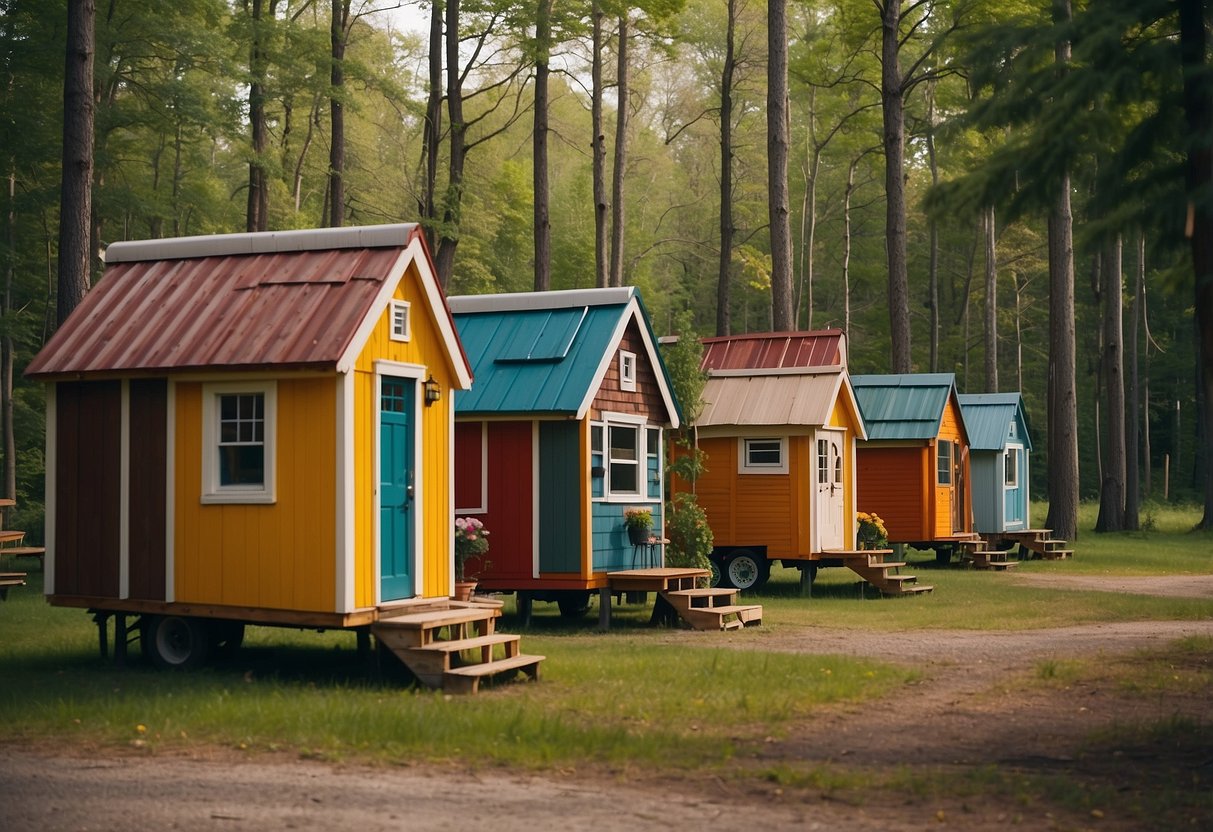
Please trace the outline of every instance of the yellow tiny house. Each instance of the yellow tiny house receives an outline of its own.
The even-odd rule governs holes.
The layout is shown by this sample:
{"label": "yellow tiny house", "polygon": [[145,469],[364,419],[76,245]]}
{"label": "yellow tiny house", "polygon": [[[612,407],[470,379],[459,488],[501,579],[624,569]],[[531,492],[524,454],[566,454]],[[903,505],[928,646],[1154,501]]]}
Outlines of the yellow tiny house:
{"label": "yellow tiny house", "polygon": [[[418,226],[392,226],[226,235],[113,244],[102,279],[26,370],[48,384],[46,595],[52,604],[143,616],[144,640],[165,619],[203,621],[188,638],[222,641],[231,628],[206,628],[206,620],[327,627],[364,627],[376,621],[384,605],[449,597],[453,591],[451,471],[454,391],[470,387],[471,374]],[[188,661],[179,650],[160,659]]]}

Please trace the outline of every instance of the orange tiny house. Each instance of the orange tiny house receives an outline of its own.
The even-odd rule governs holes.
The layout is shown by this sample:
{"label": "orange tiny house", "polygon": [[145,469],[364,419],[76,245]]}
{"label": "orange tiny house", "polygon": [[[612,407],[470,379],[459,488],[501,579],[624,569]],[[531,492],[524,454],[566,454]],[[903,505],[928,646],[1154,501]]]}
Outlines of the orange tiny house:
{"label": "orange tiny house", "polygon": [[695,425],[696,444],[705,456],[706,470],[693,485],[682,481],[673,483],[676,490],[694,490],[713,530],[715,548],[711,556],[722,582],[744,590],[764,583],[773,560],[814,570],[826,554],[855,548],[855,441],[866,435],[846,372],[845,336],[839,329],[814,332],[764,333],[704,339],[703,369],[707,372],[703,411]]}
{"label": "orange tiny house", "polygon": [[953,374],[853,375],[852,382],[868,435],[858,446],[858,510],[878,514],[884,521],[890,541],[950,553],[957,543],[973,537],[970,485],[969,442]]}
{"label": "orange tiny house", "polygon": [[[32,363],[26,374],[48,383],[46,595],[51,604],[88,608],[125,624],[126,614],[141,616],[145,649],[162,650],[161,664],[190,664],[190,642],[223,642],[243,623],[368,628],[386,606],[449,598],[452,592],[452,476],[454,391],[469,388],[471,375],[418,225],[394,225],[115,243],[107,249],[105,275]],[[178,629],[165,635],[156,628],[177,621]]]}

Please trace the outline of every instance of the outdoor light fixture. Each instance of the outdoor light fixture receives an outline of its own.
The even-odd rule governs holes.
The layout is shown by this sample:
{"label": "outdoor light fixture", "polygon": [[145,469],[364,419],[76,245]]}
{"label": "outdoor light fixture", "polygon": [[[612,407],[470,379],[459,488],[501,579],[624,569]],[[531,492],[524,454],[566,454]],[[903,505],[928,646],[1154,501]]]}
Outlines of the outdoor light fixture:
{"label": "outdoor light fixture", "polygon": [[431,374],[424,383],[424,396],[427,407],[440,400],[441,396],[441,387]]}

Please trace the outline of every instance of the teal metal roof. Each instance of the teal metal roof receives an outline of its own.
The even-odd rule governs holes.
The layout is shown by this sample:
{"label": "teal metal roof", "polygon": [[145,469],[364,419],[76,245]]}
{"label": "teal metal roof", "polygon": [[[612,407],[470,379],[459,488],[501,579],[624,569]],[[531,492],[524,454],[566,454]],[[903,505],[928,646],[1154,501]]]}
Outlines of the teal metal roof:
{"label": "teal metal roof", "polygon": [[1018,423],[1017,442],[1021,440],[1030,451],[1031,444],[1022,397],[1019,392],[1007,393],[965,394],[958,396],[972,450],[1002,451],[1011,437],[1009,427],[1014,421]]}
{"label": "teal metal roof", "polygon": [[669,411],[670,424],[679,424],[678,411],[650,325],[634,287],[610,289],[452,297],[449,303],[461,342],[473,369],[475,384],[456,398],[456,415],[558,414],[579,416],[587,409],[630,319],[635,316],[650,348],[650,358]]}
{"label": "teal metal roof", "polygon": [[930,440],[938,435],[948,398],[954,389],[955,379],[954,374],[902,374],[898,375],[854,375],[850,379],[870,440]]}

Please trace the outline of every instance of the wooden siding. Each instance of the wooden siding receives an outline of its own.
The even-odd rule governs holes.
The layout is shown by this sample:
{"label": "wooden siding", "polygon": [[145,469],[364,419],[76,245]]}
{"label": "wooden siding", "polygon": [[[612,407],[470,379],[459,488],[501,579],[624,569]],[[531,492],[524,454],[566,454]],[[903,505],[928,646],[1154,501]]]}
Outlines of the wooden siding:
{"label": "wooden siding", "polygon": [[[969,461],[958,401],[954,395],[949,397],[943,413],[938,438],[955,442],[956,463],[960,465],[965,482],[965,486],[958,495],[955,479],[951,485],[938,485],[936,475],[935,502],[932,508],[934,536],[927,539],[945,539],[959,532],[972,531],[971,498],[972,484],[969,468]],[[953,499],[960,499],[964,505],[960,507],[962,521],[959,528],[953,529]]]}
{"label": "wooden siding", "polygon": [[[590,414],[593,419],[600,419],[604,411],[641,414],[656,424],[667,424],[668,418],[658,385],[656,371],[648,357],[637,321],[633,318],[627,326],[617,349],[613,355],[592,404]],[[620,385],[619,354],[621,350],[636,354],[636,388],[634,392],[622,390]]]}
{"label": "wooden siding", "polygon": [[54,589],[57,595],[77,595],[117,599],[120,591],[121,437],[121,413],[122,387],[119,381],[59,382],[56,391],[56,440]]}
{"label": "wooden siding", "polygon": [[470,509],[485,508],[482,504],[484,496],[484,479],[487,473],[484,469],[484,422],[457,422],[455,426],[455,478],[454,511],[472,513]]}
{"label": "wooden siding", "polygon": [[539,422],[539,573],[582,573],[582,518],[585,510],[580,483],[583,468],[579,454],[580,445],[579,424],[575,422]]}
{"label": "wooden siding", "polygon": [[[858,475],[856,469],[856,445],[859,432],[860,416],[850,404],[844,392],[839,393],[830,416],[829,426],[843,428],[845,432],[843,454],[844,476],[844,509],[843,544],[845,548],[854,548],[856,544],[857,515],[857,489]],[[811,467],[809,477],[813,476]]]}
{"label": "wooden siding", "polygon": [[928,519],[927,486],[934,490],[934,446],[885,446],[877,445],[860,445],[857,451],[857,510],[877,514],[884,520],[891,542],[918,542],[932,539]]}
{"label": "wooden siding", "polygon": [[175,514],[175,601],[290,610],[329,612],[336,610],[336,378],[302,378],[277,381],[276,460],[276,503],[268,505],[201,504],[202,384],[186,381],[176,385]]}
{"label": "wooden siding", "polygon": [[167,432],[167,381],[163,379],[137,379],[129,382],[129,426],[130,440],[128,521],[129,535],[129,597],[133,599],[164,601],[166,593],[166,490],[168,465]]}
{"label": "wooden siding", "polygon": [[422,498],[422,515],[416,519],[420,533],[415,569],[422,575],[421,597],[448,597],[452,590],[451,556],[453,519],[453,475],[450,464],[453,439],[451,433],[452,384],[454,380],[444,343],[434,321],[428,315],[415,264],[410,266],[393,297],[410,303],[410,340],[404,343],[390,339],[390,310],[385,310],[355,363],[354,417],[355,431],[354,465],[355,469],[355,605],[361,607],[376,604],[379,549],[374,538],[377,485],[374,478],[378,441],[375,428],[379,404],[375,391],[375,361],[382,360],[424,366],[440,386],[442,394],[438,403],[421,406],[421,447],[417,449],[419,467],[416,479]]}
{"label": "wooden siding", "polygon": [[[489,487],[487,513],[474,515],[483,521],[490,532],[489,566],[478,571],[484,589],[513,589],[519,580],[530,580],[534,573],[534,489],[532,481],[533,459],[532,438],[533,424],[530,420],[488,423],[488,465]],[[456,446],[456,457],[458,461],[462,446]]]}
{"label": "wooden siding", "polygon": [[[641,565],[640,560],[643,556],[632,544],[623,521],[623,512],[630,504],[595,502],[592,506],[593,551],[592,572],[602,572],[634,568]],[[662,505],[658,503],[636,503],[651,508],[653,515],[653,533],[660,537],[663,527]]]}

